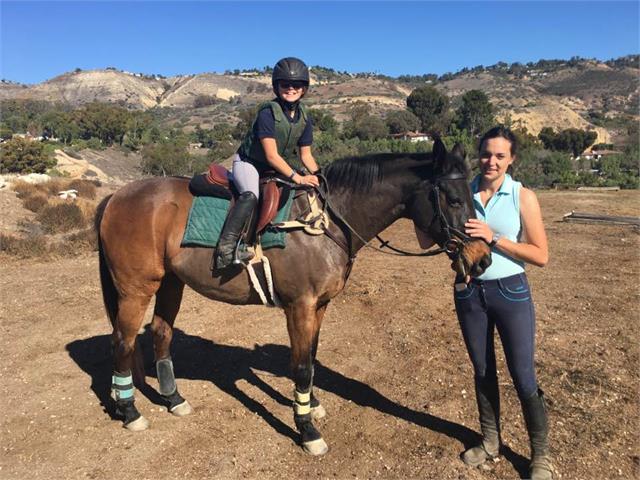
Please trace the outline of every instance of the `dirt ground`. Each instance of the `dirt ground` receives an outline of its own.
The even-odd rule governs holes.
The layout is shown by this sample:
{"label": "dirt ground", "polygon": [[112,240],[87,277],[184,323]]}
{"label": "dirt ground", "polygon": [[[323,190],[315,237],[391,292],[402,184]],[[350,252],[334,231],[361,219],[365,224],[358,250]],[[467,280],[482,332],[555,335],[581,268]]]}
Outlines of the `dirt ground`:
{"label": "dirt ground", "polygon": [[[368,250],[360,253],[346,290],[331,303],[322,330],[316,370],[316,390],[329,415],[317,423],[331,449],[319,459],[308,456],[298,447],[291,406],[292,383],[288,378],[288,339],[283,316],[279,310],[260,307],[235,307],[210,301],[187,290],[178,322],[172,351],[180,390],[195,408],[193,415],[177,419],[159,403],[149,335],[141,336],[147,362],[148,389],[136,392],[137,406],[152,424],[148,431],[131,434],[114,415],[109,393],[111,375],[110,328],[102,307],[96,253],[48,262],[0,257],[2,392],[0,479],[157,479],[194,478],[479,479],[522,478],[526,473],[528,443],[517,398],[499,351],[505,455],[487,471],[468,468],[459,460],[459,453],[477,439],[477,420],[471,367],[459,331],[452,301],[452,273],[445,258],[417,259],[388,257]],[[639,234],[630,227],[562,223],[562,214],[572,210],[623,215],[639,215],[640,192],[579,193],[575,192],[539,192],[550,242],[551,260],[546,269],[528,268],[537,310],[537,372],[549,401],[552,450],[560,479],[637,479],[640,473],[639,410]],[[409,249],[417,247],[410,223],[398,222],[384,235]]]}

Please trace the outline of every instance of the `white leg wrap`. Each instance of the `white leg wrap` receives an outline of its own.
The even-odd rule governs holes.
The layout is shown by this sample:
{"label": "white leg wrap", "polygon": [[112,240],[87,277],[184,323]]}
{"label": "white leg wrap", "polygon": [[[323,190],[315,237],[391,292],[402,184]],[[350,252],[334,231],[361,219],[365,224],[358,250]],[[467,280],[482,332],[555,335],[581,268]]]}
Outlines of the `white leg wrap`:
{"label": "white leg wrap", "polygon": [[294,392],[294,413],[297,415],[305,415],[311,413],[311,396],[310,392],[303,393],[296,390]]}

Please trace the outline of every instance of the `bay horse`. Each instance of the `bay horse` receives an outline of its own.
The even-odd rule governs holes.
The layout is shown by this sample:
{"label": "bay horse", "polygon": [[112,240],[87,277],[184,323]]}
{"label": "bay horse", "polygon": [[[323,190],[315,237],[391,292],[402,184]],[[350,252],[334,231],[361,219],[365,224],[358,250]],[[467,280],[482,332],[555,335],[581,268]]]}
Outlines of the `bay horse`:
{"label": "bay horse", "polygon": [[[453,236],[464,237],[464,222],[475,215],[468,180],[469,168],[459,145],[448,153],[442,141],[436,140],[432,154],[379,154],[339,160],[326,168],[325,177],[330,193],[330,224],[326,235],[311,236],[299,231],[288,233],[286,248],[274,248],[264,251],[271,265],[274,286],[285,314],[291,347],[291,367],[294,384],[294,417],[304,451],[314,455],[324,454],[329,448],[312,422],[326,413],[313,393],[313,363],[317,352],[319,330],[328,304],[344,287],[357,252],[371,239],[398,219],[402,217],[412,219],[422,247],[445,245]],[[96,216],[101,284],[106,311],[113,327],[112,342],[114,354],[113,388],[117,410],[124,418],[124,426],[134,431],[147,429],[148,422],[135,407],[133,377],[137,371],[136,384],[144,386],[144,373],[136,338],[151,299],[155,294],[155,305],[151,328],[160,393],[173,414],[181,416],[192,412],[191,405],[178,393],[170,351],[173,325],[179,310],[185,284],[210,299],[238,305],[262,304],[258,294],[252,289],[246,269],[240,267],[218,271],[210,271],[211,248],[180,247],[193,197],[188,188],[189,178],[157,177],[132,182],[101,202]],[[480,275],[490,264],[490,250],[484,241],[466,237],[453,257],[452,268],[460,275]],[[296,199],[292,208],[292,217],[303,212],[302,199]]]}

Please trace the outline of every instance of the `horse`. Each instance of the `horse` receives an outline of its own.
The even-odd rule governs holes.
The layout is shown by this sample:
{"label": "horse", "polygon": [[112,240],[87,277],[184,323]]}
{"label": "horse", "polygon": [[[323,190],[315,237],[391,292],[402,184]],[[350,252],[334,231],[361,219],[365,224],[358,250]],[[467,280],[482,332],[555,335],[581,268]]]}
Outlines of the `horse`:
{"label": "horse", "polygon": [[[400,218],[412,219],[421,247],[426,248],[436,243],[452,257],[452,267],[458,275],[479,275],[490,265],[490,251],[485,241],[464,236],[464,223],[475,216],[468,180],[469,170],[462,148],[457,145],[448,153],[442,141],[436,140],[432,153],[410,154],[379,154],[342,159],[329,165],[323,174],[330,194],[329,224],[325,235],[312,236],[300,231],[289,232],[285,247],[264,250],[271,266],[274,286],[285,314],[291,349],[290,365],[294,384],[294,419],[304,451],[313,455],[323,455],[329,448],[313,422],[326,413],[313,391],[313,364],[317,353],[319,331],[328,305],[344,288],[357,253],[380,232]],[[136,338],[151,298],[156,295],[151,328],[160,394],[165,400],[171,413],[181,417],[192,412],[190,404],[178,393],[170,351],[173,325],[178,313],[185,284],[210,299],[238,305],[261,304],[261,300],[251,285],[247,270],[239,266],[218,271],[210,269],[211,248],[183,247],[181,243],[193,197],[188,188],[189,179],[182,177],[155,177],[130,183],[102,201],[97,211],[95,222],[98,240],[100,278],[105,308],[113,328],[112,341],[114,356],[113,388],[117,411],[124,419],[124,427],[134,431],[145,430],[149,424],[136,408],[134,401],[134,385],[144,385],[144,374]],[[292,217],[304,212],[303,200],[299,198],[293,202]],[[447,247],[453,242],[459,246],[456,250]]]}

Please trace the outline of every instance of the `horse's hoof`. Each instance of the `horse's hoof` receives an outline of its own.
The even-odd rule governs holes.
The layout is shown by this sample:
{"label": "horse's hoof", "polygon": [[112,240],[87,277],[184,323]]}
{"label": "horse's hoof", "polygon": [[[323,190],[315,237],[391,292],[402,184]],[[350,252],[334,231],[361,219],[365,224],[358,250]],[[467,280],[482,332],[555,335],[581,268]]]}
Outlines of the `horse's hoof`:
{"label": "horse's hoof", "polygon": [[124,425],[124,427],[130,431],[136,432],[141,431],[148,429],[149,425],[149,421],[145,417],[141,416],[135,420]]}
{"label": "horse's hoof", "polygon": [[302,446],[304,451],[312,455],[317,456],[322,455],[328,452],[328,446],[325,441],[321,438],[307,442],[304,442]]}
{"label": "horse's hoof", "polygon": [[317,407],[312,407],[310,412],[312,420],[318,420],[324,418],[326,415],[326,411],[322,405],[318,405]]}
{"label": "horse's hoof", "polygon": [[169,409],[169,412],[174,415],[180,417],[182,417],[190,414],[193,413],[193,409],[187,400],[185,400],[185,401]]}

